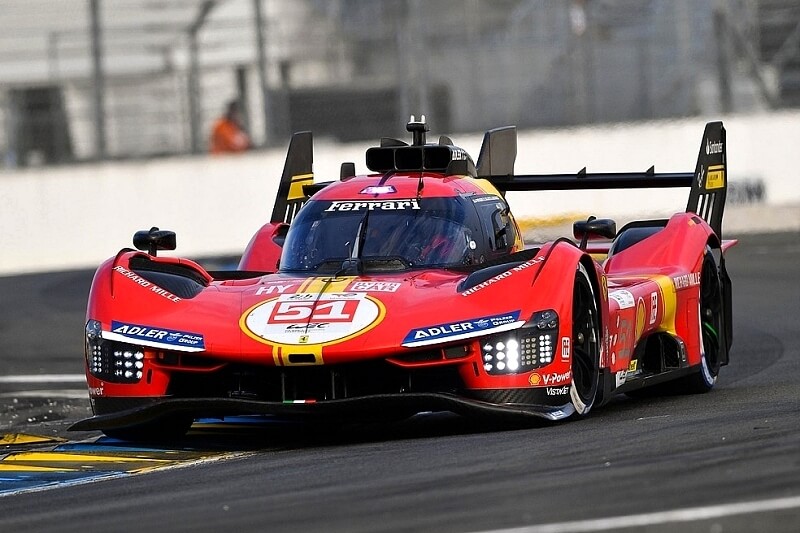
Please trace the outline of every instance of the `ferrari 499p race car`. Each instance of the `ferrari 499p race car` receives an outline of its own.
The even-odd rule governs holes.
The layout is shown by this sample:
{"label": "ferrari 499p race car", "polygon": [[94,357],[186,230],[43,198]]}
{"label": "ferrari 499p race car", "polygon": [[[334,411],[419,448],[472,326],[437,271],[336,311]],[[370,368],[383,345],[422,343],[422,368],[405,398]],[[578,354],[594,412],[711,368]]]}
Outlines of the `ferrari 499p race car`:
{"label": "ferrari 499p race car", "polygon": [[[635,393],[649,387],[694,393],[711,390],[731,345],[731,285],[721,253],[734,242],[720,239],[726,188],[725,131],[721,122],[707,123],[694,173],[635,173],[515,175],[516,128],[500,128],[486,132],[477,163],[447,137],[426,143],[427,123],[411,119],[412,143],[386,138],[365,153],[369,175],[355,175],[354,163],[343,163],[338,181],[314,183],[311,132],[296,133],[291,140],[271,220],[258,231],[243,253],[237,270],[210,272],[191,260],[160,256],[157,251],[175,249],[175,233],[154,228],[134,234],[135,250],[125,248],[98,268],[90,291],[85,328],[86,375],[94,416],[73,425],[74,430],[95,430],[126,439],[178,438],[200,417],[221,418],[237,415],[270,415],[283,419],[365,420],[402,418],[429,411],[448,411],[467,416],[560,419],[583,417],[618,393]],[[617,231],[614,220],[592,218],[574,223],[574,240],[564,238],[527,248],[504,196],[513,191],[683,187],[690,188],[687,210],[665,219],[631,222]]]}

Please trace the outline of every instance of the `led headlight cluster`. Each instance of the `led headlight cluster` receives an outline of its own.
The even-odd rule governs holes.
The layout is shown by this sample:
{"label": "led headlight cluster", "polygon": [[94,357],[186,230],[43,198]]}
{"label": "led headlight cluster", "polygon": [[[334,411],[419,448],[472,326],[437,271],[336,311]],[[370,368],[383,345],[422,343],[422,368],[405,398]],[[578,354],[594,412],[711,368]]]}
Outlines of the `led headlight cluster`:
{"label": "led headlight cluster", "polygon": [[517,340],[513,338],[506,338],[506,341],[493,339],[483,345],[483,353],[484,367],[487,372],[495,371],[501,373],[505,371],[514,372],[518,370],[520,366],[519,344]]}
{"label": "led headlight cluster", "polygon": [[554,358],[554,347],[557,343],[558,333],[558,318],[555,311],[550,310],[536,313],[531,320],[522,329],[488,337],[482,341],[482,355],[485,371],[492,375],[514,374],[527,371],[544,366],[552,362]]}
{"label": "led headlight cluster", "polygon": [[535,367],[542,366],[552,362],[553,358],[553,345],[554,339],[552,334],[546,333],[529,332],[521,339],[522,345],[522,363],[528,366]]}
{"label": "led headlight cluster", "polygon": [[91,321],[86,326],[86,356],[88,369],[93,376],[109,382],[120,383],[135,383],[143,378],[144,354],[142,347],[101,339],[99,322]]}

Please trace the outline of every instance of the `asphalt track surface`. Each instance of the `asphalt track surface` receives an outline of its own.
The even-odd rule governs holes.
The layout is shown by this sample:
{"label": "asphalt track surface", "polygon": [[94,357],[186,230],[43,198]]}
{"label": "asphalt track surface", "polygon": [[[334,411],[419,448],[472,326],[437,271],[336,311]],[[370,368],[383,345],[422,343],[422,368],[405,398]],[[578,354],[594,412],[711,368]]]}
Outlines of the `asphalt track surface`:
{"label": "asphalt track surface", "polygon": [[[800,284],[800,233],[748,236],[727,255],[734,286],[735,336],[731,365],[723,368],[716,388],[710,394],[639,399],[620,398],[583,420],[528,428],[492,428],[477,426],[450,415],[428,415],[397,424],[339,428],[267,427],[191,433],[181,447],[226,452],[223,459],[104,481],[0,497],[0,531],[323,531],[327,532],[394,531],[637,531],[660,532],[800,531]],[[3,308],[0,324],[0,375],[81,373],[83,308],[92,273],[71,272],[0,279]],[[64,391],[81,388],[80,383],[50,383],[45,393],[22,392],[36,385],[0,383],[0,434],[8,431],[67,436],[74,441],[97,436],[64,432],[67,424],[87,414],[87,401]]]}

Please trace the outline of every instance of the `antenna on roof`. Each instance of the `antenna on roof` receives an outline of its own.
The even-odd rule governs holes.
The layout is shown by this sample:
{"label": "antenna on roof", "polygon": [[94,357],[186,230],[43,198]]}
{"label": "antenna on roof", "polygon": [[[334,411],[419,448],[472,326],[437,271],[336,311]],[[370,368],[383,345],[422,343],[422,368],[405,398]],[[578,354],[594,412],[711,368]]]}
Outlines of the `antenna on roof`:
{"label": "antenna on roof", "polygon": [[420,121],[416,121],[415,116],[411,115],[408,123],[406,127],[407,131],[411,132],[413,136],[412,146],[424,146],[426,142],[426,132],[430,130],[426,122],[425,115],[421,115]]}

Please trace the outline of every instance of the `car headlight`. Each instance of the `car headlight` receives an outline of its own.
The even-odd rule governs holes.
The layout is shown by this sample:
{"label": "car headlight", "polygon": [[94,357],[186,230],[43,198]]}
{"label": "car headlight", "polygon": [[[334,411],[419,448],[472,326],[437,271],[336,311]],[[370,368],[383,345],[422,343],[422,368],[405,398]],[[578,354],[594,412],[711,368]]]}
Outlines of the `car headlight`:
{"label": "car headlight", "polygon": [[102,330],[100,322],[95,320],[89,320],[86,325],[85,332],[85,354],[87,367],[90,373],[99,379],[114,383],[136,383],[142,379],[144,366],[144,350],[138,346],[102,339]]}
{"label": "car headlight", "polygon": [[485,371],[492,375],[499,375],[521,373],[544,366],[551,363],[554,357],[554,348],[558,334],[558,317],[555,311],[549,310],[535,313],[531,320],[523,327],[514,331],[493,335],[482,340],[482,355]]}

